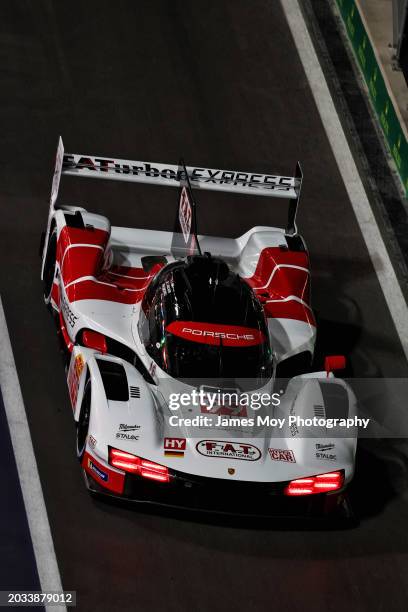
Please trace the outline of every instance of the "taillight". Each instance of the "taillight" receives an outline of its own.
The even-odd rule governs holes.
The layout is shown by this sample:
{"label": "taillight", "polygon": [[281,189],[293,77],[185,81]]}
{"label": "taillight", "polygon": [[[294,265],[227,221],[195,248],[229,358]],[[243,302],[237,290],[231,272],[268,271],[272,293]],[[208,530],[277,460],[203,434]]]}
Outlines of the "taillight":
{"label": "taillight", "polygon": [[344,483],[344,475],[343,471],[337,471],[304,478],[293,480],[288,484],[284,491],[285,495],[292,496],[298,496],[322,493],[327,493],[341,489]]}
{"label": "taillight", "polygon": [[135,473],[139,471],[140,463],[140,459],[138,457],[126,452],[111,448],[110,451],[110,464],[115,467],[123,470],[128,472]]}
{"label": "taillight", "polygon": [[169,482],[170,478],[169,475],[168,468],[154,462],[146,460],[132,454],[114,448],[110,448],[109,457],[109,462],[112,466],[129,473],[137,474],[145,478],[161,482]]}

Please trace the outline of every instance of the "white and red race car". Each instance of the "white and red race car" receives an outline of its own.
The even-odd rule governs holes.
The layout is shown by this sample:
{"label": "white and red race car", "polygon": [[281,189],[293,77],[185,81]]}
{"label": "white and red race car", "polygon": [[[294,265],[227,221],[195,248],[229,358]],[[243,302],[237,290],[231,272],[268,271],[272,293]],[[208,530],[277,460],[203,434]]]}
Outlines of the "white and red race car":
{"label": "white and red race car", "polygon": [[[65,154],[61,138],[58,146],[47,227],[42,244],[42,275],[45,302],[55,315],[67,360],[67,380],[77,432],[77,452],[89,490],[132,500],[212,510],[264,514],[296,497],[308,506],[342,506],[346,487],[355,473],[356,429],[339,436],[337,425],[329,429],[326,422],[333,416],[338,424],[356,415],[356,399],[347,384],[331,372],[343,364],[343,358],[327,358],[325,371],[310,372],[316,336],[316,323],[310,304],[310,278],[308,252],[295,224],[303,174],[298,163],[295,177],[269,175],[104,158],[87,155]],[[57,202],[61,174],[178,187],[179,199],[174,232],[167,232],[111,226],[107,217]],[[255,227],[236,239],[196,235],[196,205],[191,188],[219,190],[237,194],[289,199],[288,228]],[[255,406],[262,394],[272,399],[270,403]],[[284,385],[279,377],[290,377]],[[229,392],[232,403],[224,402]]]}

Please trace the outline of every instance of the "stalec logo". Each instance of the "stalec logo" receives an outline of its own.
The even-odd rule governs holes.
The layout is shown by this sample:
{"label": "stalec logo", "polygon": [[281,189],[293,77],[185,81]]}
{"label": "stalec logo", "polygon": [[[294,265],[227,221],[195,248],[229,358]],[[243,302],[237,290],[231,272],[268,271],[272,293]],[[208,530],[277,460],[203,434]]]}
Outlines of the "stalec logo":
{"label": "stalec logo", "polygon": [[213,345],[220,345],[221,343],[225,346],[246,347],[259,345],[265,341],[265,336],[261,331],[253,328],[238,326],[206,323],[202,322],[174,321],[167,326],[166,330],[172,334],[187,340]]}
{"label": "stalec logo", "polygon": [[215,440],[203,440],[197,443],[196,448],[199,453],[207,457],[222,458],[250,461],[256,461],[260,459],[261,455],[261,451],[255,446],[250,444],[227,441]]}

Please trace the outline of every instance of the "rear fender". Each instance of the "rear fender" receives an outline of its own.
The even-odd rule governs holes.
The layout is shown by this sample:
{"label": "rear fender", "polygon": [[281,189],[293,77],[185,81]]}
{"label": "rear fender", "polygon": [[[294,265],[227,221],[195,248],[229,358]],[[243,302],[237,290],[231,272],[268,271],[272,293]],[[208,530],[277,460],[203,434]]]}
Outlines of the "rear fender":
{"label": "rear fender", "polygon": [[[41,280],[43,279],[45,259],[48,247],[49,237],[56,226],[57,232],[57,240],[59,240],[61,233],[65,227],[78,227],[78,223],[82,224],[84,229],[93,228],[102,230],[107,233],[107,243],[109,242],[111,227],[109,220],[105,216],[87,212],[84,208],[77,206],[73,206],[63,205],[52,211],[45,235],[42,253]],[[64,253],[60,253],[60,259]],[[62,262],[58,260],[58,265]],[[81,217],[78,219],[78,214]]]}
{"label": "rear fender", "polygon": [[310,374],[294,377],[289,383],[279,408],[285,418],[285,434],[288,439],[296,440],[297,447],[304,463],[312,462],[317,463],[325,472],[343,468],[345,472],[346,483],[350,481],[354,473],[354,466],[358,431],[356,427],[345,428],[339,426],[327,427],[318,425],[311,427],[298,426],[298,422],[290,423],[290,417],[298,417],[302,419],[352,419],[357,416],[357,401],[353,391],[345,381],[323,372],[318,372]]}

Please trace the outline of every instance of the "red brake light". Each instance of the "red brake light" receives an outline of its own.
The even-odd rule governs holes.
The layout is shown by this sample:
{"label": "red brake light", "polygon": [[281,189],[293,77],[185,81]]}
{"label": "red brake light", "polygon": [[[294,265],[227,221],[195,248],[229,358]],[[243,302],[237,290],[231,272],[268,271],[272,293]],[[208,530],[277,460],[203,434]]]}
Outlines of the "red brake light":
{"label": "red brake light", "polygon": [[330,492],[341,489],[344,483],[344,475],[343,471],[337,471],[328,473],[315,476],[293,480],[287,486],[284,491],[285,495],[292,496],[299,496]]}
{"label": "red brake light", "polygon": [[138,473],[140,465],[140,460],[138,457],[126,452],[111,448],[110,453],[109,461],[111,465],[122,470],[133,473]]}
{"label": "red brake light", "polygon": [[93,349],[98,351],[102,353],[107,353],[107,345],[105,336],[97,332],[90,330],[85,330],[82,335],[82,341],[85,346]]}
{"label": "red brake light", "polygon": [[138,474],[143,477],[149,479],[162,482],[170,482],[168,468],[154,462],[146,460],[132,454],[112,448],[110,448],[109,458],[109,462],[112,466],[130,473]]}

